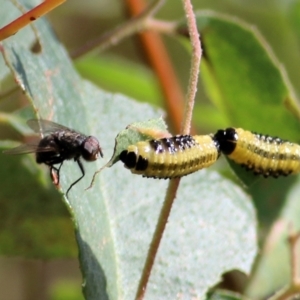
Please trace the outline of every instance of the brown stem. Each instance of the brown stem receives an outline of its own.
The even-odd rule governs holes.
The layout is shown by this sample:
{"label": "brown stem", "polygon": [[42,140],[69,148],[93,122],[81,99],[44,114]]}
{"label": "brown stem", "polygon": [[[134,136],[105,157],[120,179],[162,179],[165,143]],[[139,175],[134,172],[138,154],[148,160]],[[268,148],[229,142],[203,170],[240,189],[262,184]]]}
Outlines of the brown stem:
{"label": "brown stem", "polygon": [[[182,110],[183,112],[184,95],[181,89],[168,54],[161,38],[156,32],[144,32],[139,35],[149,60],[160,81],[167,103],[167,107],[168,113],[175,122],[173,122],[173,126],[178,133],[180,127],[179,125],[183,117]],[[163,234],[175,197],[179,183],[179,179],[175,179],[170,181],[166,195],[154,233],[149,248],[136,295],[136,299],[142,300],[145,294],[150,275],[154,264],[155,259]],[[128,7],[133,15],[137,15],[144,9],[145,5],[144,0],[127,0]],[[149,18],[147,23],[151,22],[151,18]],[[155,24],[161,26],[163,23]]]}
{"label": "brown stem", "polygon": [[[173,203],[175,199],[180,180],[178,179],[172,179],[170,182],[156,227],[148,252],[136,295],[136,300],[142,300],[144,297],[151,272],[155,259],[171,210]],[[187,103],[184,117],[185,121],[181,133],[185,134],[189,134],[190,130],[192,113],[195,95],[196,94],[198,77],[200,63],[201,53],[200,41],[195,19],[192,9],[191,3],[188,1],[184,1],[188,22],[189,30],[192,42],[193,49],[191,77],[190,80],[187,98]],[[142,38],[147,46],[147,38],[149,43],[147,48],[149,57],[154,53],[152,62],[154,66],[158,68],[162,65],[163,69],[166,67],[166,63],[162,64],[160,60],[158,60],[158,65],[154,64],[155,58],[160,57],[159,53],[151,52],[149,51],[152,49],[151,45],[154,45],[154,37],[151,41],[151,37],[147,37],[148,33],[143,33]],[[163,77],[159,77],[163,82],[170,77],[170,72],[164,73]],[[180,113],[180,118],[181,120],[182,113]],[[172,103],[174,100],[172,97],[171,99]],[[182,95],[180,99],[184,99]],[[169,67],[172,71],[172,66]]]}
{"label": "brown stem", "polygon": [[169,217],[170,213],[176,194],[179,184],[180,179],[172,179],[170,181],[166,195],[160,214],[151,243],[149,248],[144,266],[135,299],[138,300],[142,300],[144,297],[151,272],[158,249]]}
{"label": "brown stem", "polygon": [[42,16],[46,14],[53,9],[61,4],[67,0],[45,0],[44,2],[37,6],[32,9],[4,27],[0,29],[0,41],[1,41],[13,35],[19,31],[19,30],[37,19]]}

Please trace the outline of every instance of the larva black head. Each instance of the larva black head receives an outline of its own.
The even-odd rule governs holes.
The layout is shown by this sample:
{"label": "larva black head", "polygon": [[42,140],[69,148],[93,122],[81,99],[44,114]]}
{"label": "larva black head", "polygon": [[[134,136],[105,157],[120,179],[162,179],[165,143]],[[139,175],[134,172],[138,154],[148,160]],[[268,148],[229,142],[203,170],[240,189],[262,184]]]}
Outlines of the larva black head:
{"label": "larva black head", "polygon": [[128,152],[127,150],[123,150],[125,151],[122,151],[119,157],[120,159],[128,169],[134,169],[138,171],[142,171],[146,170],[148,166],[148,162],[147,159],[146,159],[141,156],[140,155],[137,159],[137,156],[135,152]]}
{"label": "larva black head", "polygon": [[134,152],[128,152],[127,150],[123,150],[125,151],[122,151],[119,157],[122,162],[123,162],[126,167],[130,169],[135,167],[136,163],[136,156]]}
{"label": "larva black head", "polygon": [[235,150],[237,139],[238,141],[238,136],[236,130],[233,128],[228,128],[224,130],[218,130],[216,134],[215,133],[214,138],[219,144],[220,149],[225,155],[229,155]]}

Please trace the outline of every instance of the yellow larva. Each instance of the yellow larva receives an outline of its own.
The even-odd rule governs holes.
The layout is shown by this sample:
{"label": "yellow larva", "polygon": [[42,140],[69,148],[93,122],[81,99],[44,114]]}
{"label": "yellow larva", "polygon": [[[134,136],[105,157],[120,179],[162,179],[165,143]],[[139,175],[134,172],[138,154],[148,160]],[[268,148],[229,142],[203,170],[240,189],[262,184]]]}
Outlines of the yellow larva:
{"label": "yellow larva", "polygon": [[142,141],[130,146],[120,154],[120,159],[128,169],[130,169],[132,173],[154,178],[171,178],[180,177],[194,172],[211,165],[219,158],[219,146],[212,136],[207,135],[203,136],[178,135],[170,138],[165,138],[157,140]]}
{"label": "yellow larva", "polygon": [[297,144],[282,140],[280,138],[254,133],[238,128],[229,128],[225,130],[219,130],[214,137],[219,143],[221,152],[237,163],[254,172],[254,174],[262,175],[266,177],[270,176],[277,177],[282,175],[286,176],[290,174],[295,174],[300,172],[300,146]]}

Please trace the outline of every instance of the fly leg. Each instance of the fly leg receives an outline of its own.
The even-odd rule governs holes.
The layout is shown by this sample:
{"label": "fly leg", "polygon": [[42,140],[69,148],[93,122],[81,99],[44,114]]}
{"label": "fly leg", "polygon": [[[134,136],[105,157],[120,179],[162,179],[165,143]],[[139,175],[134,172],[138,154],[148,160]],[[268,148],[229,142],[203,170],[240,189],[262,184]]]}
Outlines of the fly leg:
{"label": "fly leg", "polygon": [[81,171],[82,175],[81,177],[76,180],[76,181],[71,184],[66,193],[66,197],[68,198],[68,194],[71,188],[81,180],[85,175],[84,167],[83,167],[82,163],[79,158],[74,160],[77,162],[77,163]]}
{"label": "fly leg", "polygon": [[50,167],[50,176],[54,185],[57,186],[59,186],[60,177],[59,174],[61,167],[63,163],[63,161],[59,166],[58,168],[57,168],[52,165]]}

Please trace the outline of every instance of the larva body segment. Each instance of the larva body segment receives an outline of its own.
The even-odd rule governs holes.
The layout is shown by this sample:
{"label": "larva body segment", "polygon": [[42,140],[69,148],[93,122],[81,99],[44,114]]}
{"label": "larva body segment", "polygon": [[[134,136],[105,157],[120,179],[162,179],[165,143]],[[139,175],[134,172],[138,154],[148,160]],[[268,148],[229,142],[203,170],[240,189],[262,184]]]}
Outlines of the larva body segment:
{"label": "larva body segment", "polygon": [[154,178],[174,178],[186,175],[207,167],[213,164],[219,158],[219,148],[218,143],[214,141],[213,137],[208,135],[202,136],[179,135],[169,138],[165,138],[157,140],[143,141],[129,147],[120,154],[120,159],[126,167],[130,169],[132,173]]}
{"label": "larva body segment", "polygon": [[229,128],[225,130],[219,130],[214,137],[219,143],[221,152],[222,152],[235,162],[252,171],[256,174],[266,176],[264,177],[272,176],[276,178],[281,175],[286,176],[290,174],[295,174],[300,172],[300,146],[294,143],[289,142],[276,137],[254,133],[238,128]]}

